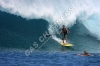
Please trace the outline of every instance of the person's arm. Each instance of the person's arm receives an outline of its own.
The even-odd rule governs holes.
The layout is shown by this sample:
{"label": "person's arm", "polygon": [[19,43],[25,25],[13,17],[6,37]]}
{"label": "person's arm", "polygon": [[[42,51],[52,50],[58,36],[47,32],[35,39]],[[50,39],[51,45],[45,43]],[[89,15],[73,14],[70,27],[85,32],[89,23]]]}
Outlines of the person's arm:
{"label": "person's arm", "polygon": [[91,54],[87,54],[87,56],[91,56]]}
{"label": "person's arm", "polygon": [[59,34],[63,33],[62,32],[62,30],[60,30]]}
{"label": "person's arm", "polygon": [[70,33],[70,32],[66,27],[67,32]]}

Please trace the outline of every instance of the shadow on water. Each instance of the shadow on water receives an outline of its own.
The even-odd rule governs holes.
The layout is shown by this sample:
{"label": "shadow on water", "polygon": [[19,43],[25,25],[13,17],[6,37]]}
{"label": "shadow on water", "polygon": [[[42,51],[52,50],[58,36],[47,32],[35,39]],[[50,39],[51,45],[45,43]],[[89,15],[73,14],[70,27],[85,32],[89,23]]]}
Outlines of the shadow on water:
{"label": "shadow on water", "polygon": [[73,51],[76,50],[72,47],[61,46],[61,51]]}

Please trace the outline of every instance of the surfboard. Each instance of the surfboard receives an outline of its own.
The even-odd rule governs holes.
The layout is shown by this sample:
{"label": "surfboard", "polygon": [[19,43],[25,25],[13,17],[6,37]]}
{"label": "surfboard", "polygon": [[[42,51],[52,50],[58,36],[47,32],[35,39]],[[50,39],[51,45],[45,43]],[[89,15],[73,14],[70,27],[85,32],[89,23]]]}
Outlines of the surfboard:
{"label": "surfboard", "polygon": [[61,42],[59,43],[64,46],[70,46],[68,47],[73,46],[75,46],[73,44],[69,44],[68,42],[68,44]]}

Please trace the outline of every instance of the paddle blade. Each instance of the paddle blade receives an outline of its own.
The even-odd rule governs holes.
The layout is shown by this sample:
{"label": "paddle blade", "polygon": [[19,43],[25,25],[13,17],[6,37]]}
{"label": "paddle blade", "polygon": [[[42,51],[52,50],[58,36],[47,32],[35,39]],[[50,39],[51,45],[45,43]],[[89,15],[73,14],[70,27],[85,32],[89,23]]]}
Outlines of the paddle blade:
{"label": "paddle blade", "polygon": [[52,35],[46,35],[46,37],[50,37]]}

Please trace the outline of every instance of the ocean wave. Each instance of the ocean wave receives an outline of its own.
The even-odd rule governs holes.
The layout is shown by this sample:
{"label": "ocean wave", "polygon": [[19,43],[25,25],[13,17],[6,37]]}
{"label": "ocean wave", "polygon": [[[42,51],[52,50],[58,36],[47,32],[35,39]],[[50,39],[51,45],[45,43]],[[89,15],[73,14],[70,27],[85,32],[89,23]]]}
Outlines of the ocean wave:
{"label": "ocean wave", "polygon": [[[76,35],[80,36],[79,35],[83,36],[86,35],[86,36],[88,35],[96,38],[96,40],[100,40],[100,30],[99,32],[100,26],[100,17],[99,19],[100,15],[100,10],[99,6],[100,7],[99,3],[100,1],[90,0],[86,1],[88,0],[80,0],[82,1],[78,0],[74,0],[76,1],[70,0],[56,0],[58,1],[50,0],[51,1],[47,0],[18,0],[15,1],[11,0],[0,0],[0,9],[1,11],[9,13],[14,15],[21,16],[23,18],[28,19],[26,20],[33,19],[43,19],[47,21],[49,25],[47,28],[48,28],[50,34],[54,34],[59,32],[59,30],[62,26],[63,24],[68,28],[71,30],[72,34]],[[52,36],[52,38],[58,42],[58,41],[62,41],[61,40],[60,38],[56,36]],[[64,17],[67,19],[63,19]],[[57,20],[61,19],[60,21]]]}

